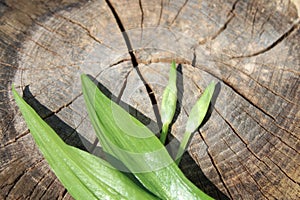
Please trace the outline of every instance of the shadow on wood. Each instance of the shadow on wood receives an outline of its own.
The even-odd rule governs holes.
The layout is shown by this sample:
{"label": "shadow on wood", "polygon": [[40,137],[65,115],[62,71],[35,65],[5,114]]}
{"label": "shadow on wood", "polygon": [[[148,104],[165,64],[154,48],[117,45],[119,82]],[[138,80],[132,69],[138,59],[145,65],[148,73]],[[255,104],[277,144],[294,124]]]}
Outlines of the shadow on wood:
{"label": "shadow on wood", "polygon": [[[88,141],[84,141],[85,144],[91,144],[86,148],[83,144],[81,140],[84,138],[79,137],[79,133],[74,129],[67,124],[58,117],[53,112],[43,105],[34,97],[30,91],[29,86],[26,86],[23,92],[23,98],[47,123],[67,144],[71,145],[86,151],[91,148],[89,147],[94,145],[94,143]],[[188,168],[185,167],[183,172],[185,173],[188,178],[202,190],[211,196],[216,199],[223,200],[230,199],[223,193],[212,183],[209,180],[204,174],[199,167],[189,155],[188,153],[183,154],[183,159],[180,165],[181,166],[186,164],[184,163],[188,163]],[[131,106],[120,100],[119,104],[121,107],[130,108],[129,113],[140,121],[146,126],[152,120]],[[89,76],[98,86],[99,89],[109,98],[115,102],[118,98],[110,92],[106,87],[99,82],[96,81],[93,77]],[[115,160],[114,165],[118,166],[118,170],[121,166],[125,167],[120,170],[127,171],[129,170],[121,163],[109,155],[105,153],[105,157],[109,156],[109,161]],[[96,153],[102,152],[102,148],[98,146],[92,150],[98,152]],[[171,135],[173,143],[174,138]],[[179,141],[176,140],[176,143],[179,144]],[[193,172],[192,174],[188,173],[191,171]],[[194,175],[197,174],[197,176]]]}

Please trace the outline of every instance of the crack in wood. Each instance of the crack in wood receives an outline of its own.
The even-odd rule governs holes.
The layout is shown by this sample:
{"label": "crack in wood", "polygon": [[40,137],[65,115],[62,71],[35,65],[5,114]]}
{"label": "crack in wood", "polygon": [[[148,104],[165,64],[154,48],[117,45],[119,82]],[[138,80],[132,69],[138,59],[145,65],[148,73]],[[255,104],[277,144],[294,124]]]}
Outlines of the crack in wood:
{"label": "crack in wood", "polygon": [[[56,110],[52,111],[46,115],[41,118],[44,120],[45,120],[57,114],[62,110],[65,108],[69,107],[72,103],[82,95],[82,92],[81,92],[77,95],[67,103],[57,108]],[[33,96],[32,98],[34,98]]]}
{"label": "crack in wood", "polygon": [[227,17],[231,15],[232,14],[236,14],[234,12],[236,8],[236,6],[240,0],[236,0],[233,4],[230,11],[228,12]]}
{"label": "crack in wood", "polygon": [[[228,144],[226,140],[222,138],[222,140],[226,145],[234,154],[236,156],[237,160],[245,171],[248,173],[251,178],[256,184],[258,187],[258,189],[263,196],[267,199],[270,199],[266,196],[265,196],[264,192],[261,190],[263,189],[253,176],[251,172],[248,168],[248,166],[247,168],[241,160],[240,162],[240,156],[231,148],[230,144]],[[240,179],[239,177],[240,183],[243,185],[244,189],[250,193],[247,189],[248,188],[244,186],[243,181],[240,180]],[[262,174],[265,178],[271,182],[273,182],[264,174]],[[255,163],[253,163],[257,168],[261,170],[261,168]],[[229,162],[229,164],[233,170],[235,167],[236,166],[232,166]],[[272,194],[269,195],[273,196]]]}
{"label": "crack in wood", "polygon": [[116,9],[115,9],[110,1],[111,0],[105,0],[105,1],[113,15],[115,20],[116,20],[116,22],[119,28],[122,33],[126,31],[125,30],[123,23],[121,21],[120,17],[119,17],[117,12]]}
{"label": "crack in wood", "polygon": [[13,190],[17,184],[23,177],[23,176],[27,175],[28,172],[32,170],[36,166],[44,160],[44,158],[42,158],[36,161],[36,162],[31,164],[31,166],[30,166],[24,170],[20,174],[19,176],[15,178],[13,183],[13,187],[11,187],[8,191],[6,195],[6,198],[4,199],[8,199],[8,198],[10,194]]}
{"label": "crack in wood", "polygon": [[129,75],[131,74],[133,70],[132,69],[128,72],[127,73],[125,76],[125,79],[123,83],[119,93],[117,97],[116,103],[119,104],[125,90],[127,85]]}
{"label": "crack in wood", "polygon": [[31,192],[24,198],[28,199],[26,197],[32,197],[33,194],[40,184],[47,176],[50,171],[49,167],[48,166],[48,170],[43,173],[42,178],[41,176],[39,180],[36,180],[36,184],[34,186],[30,191]]}
{"label": "crack in wood", "polygon": [[273,43],[266,47],[251,54],[245,55],[232,56],[230,59],[234,59],[247,58],[254,57],[265,53],[269,51],[275,47],[287,38],[293,33],[297,31],[299,29],[300,25],[300,19],[298,19],[291,27],[289,30],[284,33],[276,40]]}
{"label": "crack in wood", "polygon": [[286,98],[280,94],[272,90],[272,89],[265,85],[261,83],[256,79],[254,78],[250,75],[246,73],[239,68],[234,66],[235,65],[230,65],[224,62],[219,61],[215,60],[214,62],[216,62],[217,64],[217,62],[222,64],[228,67],[229,68],[233,68],[233,69],[238,71],[244,75],[248,77],[258,85],[261,87],[266,89],[267,91],[271,92],[274,96],[278,96],[279,97],[285,101],[294,105],[295,105],[299,106],[300,105],[296,103],[298,102],[294,102]]}
{"label": "crack in wood", "polygon": [[1,144],[0,147],[1,149],[2,147],[5,148],[10,145],[14,144],[16,142],[20,139],[24,137],[30,133],[28,128],[27,130],[26,130],[22,133],[17,136],[11,140],[10,140],[4,144]]}
{"label": "crack in wood", "polygon": [[[53,116],[58,114],[59,112],[65,108],[69,107],[69,106],[74,103],[73,102],[81,96],[82,96],[83,93],[81,92],[78,94],[72,99],[67,103],[59,107],[55,110],[50,112],[50,113],[43,117],[41,118],[44,120],[45,120]],[[122,59],[110,65],[97,74],[95,78],[99,77],[104,71],[123,62],[129,61],[129,59]],[[30,133],[29,132],[29,130],[25,131],[26,134]],[[36,97],[36,95],[29,98],[31,99]],[[74,133],[72,132],[70,136],[69,134],[69,137]],[[12,143],[15,141],[10,142]]]}
{"label": "crack in wood", "polygon": [[114,49],[111,46],[107,45],[101,40],[94,35],[92,33],[90,29],[85,26],[81,23],[65,16],[54,13],[52,14],[55,16],[61,18],[75,25],[76,25],[81,28],[86,32],[89,37],[99,44],[100,44],[110,49]]}
{"label": "crack in wood", "polygon": [[162,17],[164,5],[164,0],[159,1],[161,2],[160,5],[161,6],[158,20],[157,27],[160,25]]}
{"label": "crack in wood", "polygon": [[259,30],[261,30],[259,34],[259,37],[260,39],[265,30],[264,27],[266,24],[267,23],[269,22],[273,14],[272,12],[271,15],[270,13],[266,19],[265,19],[261,25]]}
{"label": "crack in wood", "polygon": [[161,57],[159,58],[155,58],[143,59],[139,58],[137,59],[138,63],[145,64],[143,65],[148,65],[154,63],[166,63],[170,64],[173,60],[174,61],[178,64],[186,64],[191,65],[192,63],[188,60],[187,59],[178,57],[174,58],[165,57]]}
{"label": "crack in wood", "polygon": [[[256,187],[262,196],[264,196],[267,200],[271,199],[267,197],[264,192],[266,192],[261,189],[263,189],[262,186],[264,185],[259,184],[255,177],[254,177],[247,167],[243,168],[245,169],[251,178],[254,182],[257,187]],[[271,195],[271,196],[275,197],[272,195]],[[257,165],[256,166],[259,168]]]}
{"label": "crack in wood", "polygon": [[[55,183],[57,178],[55,177],[54,176],[51,180],[50,184],[49,184],[48,188],[51,188],[49,187]],[[43,192],[40,198],[40,199],[44,199],[43,198],[46,194],[48,191],[49,190],[43,190]],[[50,170],[49,172],[51,172]],[[64,188],[64,190],[65,190],[65,189]]]}
{"label": "crack in wood", "polygon": [[[62,58],[59,54],[54,51],[53,51],[34,40],[26,34],[23,30],[19,29],[18,30],[19,34],[23,34],[23,38],[24,37],[30,40],[42,48],[51,53],[55,56]],[[33,17],[29,14],[28,13],[23,11],[23,10],[16,7],[11,7],[17,10],[21,13],[28,17],[31,21],[40,26],[46,29],[47,30],[45,26],[38,22],[37,17]],[[16,27],[11,25],[12,24],[7,23],[6,24],[12,28],[16,29]],[[20,51],[20,48],[17,48],[17,51],[19,51],[30,57],[27,53]],[[55,15],[55,12],[53,12],[50,10],[48,11],[54,15]],[[54,65],[53,62],[52,64]]]}
{"label": "crack in wood", "polygon": [[268,156],[270,155],[266,155],[267,158],[281,171],[289,180],[298,185],[300,185],[300,182],[298,182],[292,178],[289,174],[284,171],[286,170],[284,170],[275,162]]}
{"label": "crack in wood", "polygon": [[30,166],[24,170],[25,172],[26,173],[27,173],[35,169],[38,165],[44,161],[46,160],[44,159],[46,158],[42,157],[34,163],[33,162],[32,166]]}
{"label": "crack in wood", "polygon": [[144,16],[144,13],[142,4],[142,0],[139,0],[139,5],[141,13],[141,22],[140,26],[143,31]]}
{"label": "crack in wood", "polygon": [[252,62],[249,62],[249,64],[253,64],[263,66],[261,67],[265,67],[265,66],[279,71],[280,69],[280,71],[289,72],[299,76],[300,78],[300,71],[298,71],[291,69],[283,67],[281,67],[275,64],[265,63],[259,62],[256,60]]}
{"label": "crack in wood", "polygon": [[196,47],[191,48],[193,49],[193,58],[191,64],[194,68],[196,65],[197,60]]}
{"label": "crack in wood", "polygon": [[133,67],[136,71],[139,77],[142,81],[147,91],[148,96],[151,101],[153,109],[157,122],[157,123],[161,128],[162,124],[159,112],[157,105],[157,101],[154,93],[152,89],[148,83],[146,81],[142,75],[138,67],[138,63],[135,55],[128,35],[120,18],[116,10],[113,6],[109,0],[105,0],[113,15],[125,41],[128,51],[129,54],[131,58],[131,60]]}
{"label": "crack in wood", "polygon": [[249,104],[264,114],[270,118],[274,121],[276,121],[276,119],[268,113],[264,109],[259,107],[253,103],[250,99],[240,92],[239,93],[238,89],[234,88],[234,86],[229,82],[225,79],[224,78],[223,83],[224,83],[232,90],[237,94],[247,101]]}
{"label": "crack in wood", "polygon": [[64,189],[62,193],[62,199],[63,199],[67,198],[68,194],[68,193],[67,189]]}
{"label": "crack in wood", "polygon": [[[7,66],[5,67],[10,67],[14,69],[18,69],[19,68],[11,64],[4,62],[0,61],[0,65]],[[2,92],[1,90],[0,92]]]}
{"label": "crack in wood", "polygon": [[[246,114],[252,118],[257,124],[259,124],[262,129],[268,133],[269,133],[274,137],[278,138],[279,140],[280,141],[288,147],[294,151],[298,154],[300,154],[300,152],[295,149],[289,145],[278,136],[273,133],[270,131],[269,131],[264,127],[256,120],[246,111],[244,110]],[[296,181],[285,172],[282,168],[267,155],[265,156],[276,166],[277,166],[280,171],[293,182],[294,182],[294,183],[299,185],[300,183]],[[268,166],[263,160],[262,162],[267,166]],[[268,142],[271,144],[273,143]]]}
{"label": "crack in wood", "polygon": [[[82,95],[82,92],[79,93],[79,94],[74,97],[76,98],[74,98],[66,104],[63,105],[58,108],[54,111],[52,111],[41,119],[45,120],[57,114],[62,110],[65,108],[69,107],[74,101]],[[9,141],[3,145],[1,143],[0,148],[5,147],[12,144],[16,142],[21,138],[29,134],[30,133],[29,129],[27,129],[21,134],[16,137],[12,140]],[[97,74],[95,78],[98,78],[101,74],[103,72],[107,69],[117,65],[123,62],[129,61],[131,59],[125,59],[127,58],[123,59],[122,59],[110,65]],[[75,128],[72,133],[65,138],[65,140],[66,140],[72,136],[76,131],[76,130],[82,122],[80,122],[78,126],[78,127]],[[36,98],[36,95],[35,95],[28,99]],[[14,119],[9,122],[11,123],[9,124],[14,123]],[[86,119],[87,115],[86,115],[83,120]],[[9,127],[9,126],[10,125],[6,126]]]}
{"label": "crack in wood", "polygon": [[[25,51],[17,44],[10,44],[9,46],[15,50],[17,52],[22,53],[22,55],[26,55],[28,57],[33,59],[36,57],[34,57],[29,53]],[[31,40],[31,41],[47,51],[51,53],[51,50],[47,50],[47,46],[46,48],[41,45],[41,44],[39,45],[38,43],[25,33],[21,31],[19,34],[19,35],[23,35],[21,36],[25,38],[23,39],[26,39]],[[53,51],[52,50],[53,55],[60,56],[58,57],[62,58],[59,54]],[[51,64],[52,66],[56,66],[52,61],[48,61],[48,64]],[[12,25],[8,24],[6,24],[10,26]]]}
{"label": "crack in wood", "polygon": [[[206,150],[207,154],[209,157],[214,169],[215,169],[219,177],[219,178],[227,193],[230,197],[232,200],[233,198],[222,176],[220,171],[219,170],[219,169],[216,164],[215,161],[209,151],[209,146],[205,139],[203,135],[202,135],[200,130],[198,130],[198,132],[200,136],[206,147]],[[186,106],[182,106],[182,108],[187,117],[189,117],[189,115],[185,107]],[[193,81],[193,82],[198,89],[199,89],[201,93],[202,92],[201,88],[196,84],[194,80]],[[200,163],[199,160],[198,163]]]}
{"label": "crack in wood", "polygon": [[139,5],[141,13],[141,21],[140,26],[141,30],[140,41],[143,41],[143,37],[144,25],[144,12],[142,2],[142,0],[139,0]]}
{"label": "crack in wood", "polygon": [[[94,78],[95,80],[99,77],[100,77],[102,73],[103,73],[108,69],[112,67],[116,66],[124,62],[129,61],[131,60],[126,58],[124,59],[122,59],[110,65],[102,70],[97,74],[96,74]],[[78,124],[71,133],[66,139],[67,140],[69,138],[74,134],[84,121],[85,120],[89,117],[88,116],[87,114],[83,116],[83,117]],[[90,149],[88,149],[89,152],[93,152],[95,149],[99,142],[98,138],[96,136],[96,138],[92,145]],[[81,92],[78,96],[78,97],[82,95],[83,93]],[[131,69],[129,73],[126,75],[130,75],[128,74],[133,70]],[[122,95],[119,94],[118,97],[120,96],[120,99]],[[126,86],[126,84],[124,87],[124,91]],[[74,99],[73,101],[75,101]],[[127,80],[127,77],[126,78]]]}
{"label": "crack in wood", "polygon": [[189,0],[185,0],[184,4],[180,7],[177,13],[174,18],[170,23],[169,27],[171,27],[174,23],[184,8],[187,4]]}
{"label": "crack in wood", "polygon": [[61,56],[61,55],[45,46],[31,38],[32,37],[28,37],[28,40],[32,41],[34,43],[38,46],[44,49],[49,52],[55,56],[57,56],[62,59],[64,58]]}
{"label": "crack in wood", "polygon": [[[291,155],[288,154],[280,149],[276,146],[277,144],[277,143],[275,144],[266,138],[264,138],[266,141],[267,142],[275,149],[282,154],[291,160],[295,162],[295,164],[299,167],[296,169],[300,168],[300,164],[298,163],[297,162],[296,158],[293,154]],[[296,152],[296,155],[298,155],[300,154]]]}
{"label": "crack in wood", "polygon": [[[299,154],[300,154],[300,152],[298,150],[291,146],[283,140],[281,140],[283,139],[272,132],[268,130],[261,124],[259,120],[258,120],[253,117],[252,116],[247,110],[243,109],[242,110],[250,117],[265,131],[270,134],[274,137],[276,138],[288,147]],[[294,136],[293,134],[292,136]]]}
{"label": "crack in wood", "polygon": [[227,186],[227,185],[223,177],[221,172],[220,172],[218,167],[216,163],[215,164],[215,160],[211,154],[209,150],[209,146],[204,137],[200,131],[198,131],[199,134],[201,138],[206,146],[206,150],[208,157],[209,155],[210,160],[218,175],[222,184],[224,187],[227,193],[230,197],[230,199],[234,199],[228,187]]}
{"label": "crack in wood", "polygon": [[230,16],[221,28],[210,38],[211,41],[216,39],[220,34],[226,30],[228,25],[232,20],[235,16],[235,14],[234,14],[230,15]]}
{"label": "crack in wood", "polygon": [[248,151],[260,162],[264,164],[266,166],[271,170],[271,169],[264,161],[259,158],[257,154],[252,151],[249,146],[249,143],[244,140],[243,138],[238,132],[232,124],[225,118],[224,117],[216,108],[215,109],[218,114],[228,126],[239,139],[245,146]]}
{"label": "crack in wood", "polygon": [[[45,24],[38,22],[40,21],[35,21],[34,23],[40,27],[44,29],[50,33],[54,33],[62,37],[66,38],[70,37],[69,36],[58,31],[54,29],[48,28],[50,27],[43,25]],[[65,41],[69,43],[71,42],[67,41]]]}
{"label": "crack in wood", "polygon": [[[270,118],[274,121],[276,121],[276,118],[267,113],[267,112],[253,103],[250,99],[246,98],[247,97],[236,90],[228,81],[224,80],[221,80],[237,94],[243,98],[254,107],[258,110],[260,111]],[[168,58],[162,58],[158,60],[149,59],[149,60],[138,59],[138,61],[139,63],[148,64],[161,62],[165,62],[167,63],[172,61],[172,59]],[[192,65],[193,64],[189,61],[185,59],[175,59],[176,63],[180,63]],[[195,67],[204,71],[208,73],[214,77],[218,79],[219,79],[218,77],[206,70],[195,66]],[[287,101],[289,102],[288,99]],[[223,64],[225,64],[224,62]],[[267,87],[266,89],[268,89]]]}
{"label": "crack in wood", "polygon": [[258,7],[256,7],[253,17],[252,21],[251,30],[251,37],[253,37],[254,33],[254,29],[256,20],[256,16],[258,12]]}
{"label": "crack in wood", "polygon": [[158,127],[161,129],[162,127],[162,123],[160,115],[157,101],[154,93],[152,89],[145,79],[143,77],[138,67],[135,68],[137,73],[142,81],[146,89],[151,102],[156,119]]}
{"label": "crack in wood", "polygon": [[[27,13],[20,9],[16,8],[16,9],[30,18],[32,22],[37,25],[52,33],[55,33],[63,37],[68,38],[68,36],[61,33],[55,30],[49,28],[45,26],[33,17]],[[79,26],[85,30],[89,36],[90,37],[97,42],[102,42],[99,40],[91,34],[91,31],[78,22],[78,24],[74,23],[75,25]],[[59,15],[55,12],[50,10],[49,8],[49,12],[54,16],[62,18],[72,23],[73,22],[69,21],[70,19],[65,18],[61,15]],[[26,38],[27,36],[28,38],[27,34],[20,30],[19,32],[24,34]],[[73,44],[69,41],[67,40],[63,41],[66,42],[70,44]],[[109,48],[112,48],[107,45],[103,44],[101,44]],[[10,26],[13,28],[16,28],[12,26]],[[56,53],[55,51],[54,53]]]}
{"label": "crack in wood", "polygon": [[195,50],[199,45],[203,45],[207,43],[208,41],[212,41],[216,39],[219,35],[227,29],[227,27],[232,20],[236,15],[234,12],[235,9],[237,4],[240,0],[236,0],[233,4],[230,11],[227,14],[227,19],[223,25],[224,26],[220,27],[218,31],[217,31],[213,34],[212,35],[205,38],[197,42],[199,43],[194,47],[193,46],[194,50],[195,52]]}

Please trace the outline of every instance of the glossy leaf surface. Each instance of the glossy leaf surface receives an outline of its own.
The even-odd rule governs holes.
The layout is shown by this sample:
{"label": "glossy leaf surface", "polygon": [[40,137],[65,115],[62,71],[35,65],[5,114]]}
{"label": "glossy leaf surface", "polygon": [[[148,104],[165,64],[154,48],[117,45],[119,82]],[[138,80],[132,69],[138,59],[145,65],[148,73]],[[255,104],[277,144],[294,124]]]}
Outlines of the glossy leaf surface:
{"label": "glossy leaf surface", "polygon": [[179,148],[176,158],[176,163],[179,164],[181,157],[185,150],[192,134],[192,133],[196,131],[201,124],[208,110],[213,93],[214,93],[215,85],[212,81],[207,87],[199,99],[193,107],[189,115],[189,116],[186,127],[184,136]]}
{"label": "glossy leaf surface", "polygon": [[146,127],[140,122],[124,110],[118,105],[105,96],[97,87],[86,75],[81,75],[83,92],[89,115],[94,128],[104,150],[108,153],[121,161],[147,189],[162,199],[200,199],[204,200],[213,199],[200,190],[187,179],[169,155],[165,148],[157,137]]}
{"label": "glossy leaf surface", "polygon": [[138,186],[126,176],[114,168],[107,162],[91,154],[66,144],[54,131],[47,123],[43,121],[40,117],[19,95],[13,87],[13,94],[16,102],[20,110],[35,141],[43,155],[56,175],[72,196],[76,199],[90,199],[88,200],[97,199],[158,199],[154,196]]}
{"label": "glossy leaf surface", "polygon": [[175,61],[172,61],[172,62],[169,75],[169,81],[163,93],[162,99],[161,110],[161,119],[163,124],[160,139],[163,144],[164,144],[166,139],[170,123],[171,123],[175,113],[176,108],[177,96],[176,78],[177,78],[176,66]]}

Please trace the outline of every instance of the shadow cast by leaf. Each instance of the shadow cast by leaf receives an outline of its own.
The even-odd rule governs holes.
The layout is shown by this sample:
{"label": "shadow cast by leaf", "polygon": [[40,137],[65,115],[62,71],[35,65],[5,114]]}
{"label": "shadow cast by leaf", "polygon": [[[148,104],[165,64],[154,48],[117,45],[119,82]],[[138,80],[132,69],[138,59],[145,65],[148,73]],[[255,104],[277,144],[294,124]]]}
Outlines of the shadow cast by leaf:
{"label": "shadow cast by leaf", "polygon": [[231,199],[227,196],[214,185],[206,176],[201,169],[197,164],[193,158],[186,151],[183,156],[179,166],[182,171],[189,180],[191,181],[199,188],[207,194],[217,200],[229,200]]}
{"label": "shadow cast by leaf", "polygon": [[[195,185],[215,199],[218,200],[229,200],[229,198],[221,191],[208,179],[192,157],[187,153],[183,154],[183,159],[179,167],[180,167],[189,180],[191,180]],[[98,87],[105,95],[113,101],[117,103],[122,107],[129,108],[129,113],[140,121],[147,126],[152,120],[139,111],[122,101],[118,102],[118,98],[114,95],[102,84],[96,80],[92,76],[88,76]],[[181,108],[180,100],[182,100],[183,88],[183,79],[178,79],[176,84],[179,89],[178,102],[176,109],[177,115],[175,112],[174,123],[180,112]],[[202,125],[207,121],[213,110],[213,107],[220,92],[220,84],[218,83],[214,92],[209,110],[206,117],[206,121],[203,122]],[[171,135],[169,135],[170,139],[174,145],[172,148],[175,146],[179,146],[179,141]],[[181,69],[182,69],[180,64],[177,69],[178,73],[182,73]],[[151,131],[155,133],[156,132],[149,127]],[[181,77],[183,76],[178,76]]]}
{"label": "shadow cast by leaf", "polygon": [[23,98],[38,114],[65,142],[70,145],[81,149],[86,151],[87,150],[83,144],[82,142],[82,138],[79,137],[79,133],[73,128],[67,124],[62,120],[52,111],[45,106],[40,103],[32,94],[30,90],[28,85],[24,87],[23,94]]}
{"label": "shadow cast by leaf", "polygon": [[169,138],[171,136],[170,131],[171,130],[173,125],[176,121],[181,111],[181,104],[183,97],[184,90],[183,83],[183,77],[182,68],[182,64],[178,64],[177,67],[177,73],[180,75],[177,75],[176,83],[177,91],[177,97],[176,108],[175,113],[168,130],[168,137],[166,139],[166,143],[168,143],[170,141]]}
{"label": "shadow cast by leaf", "polygon": [[[40,103],[32,94],[28,86],[27,85],[23,91],[23,98],[49,125],[67,144],[74,146],[83,150],[87,151],[86,147],[82,144],[82,139],[79,134],[75,129],[71,127],[62,120],[53,112],[45,106]],[[214,198],[218,200],[225,200],[229,199],[226,195],[219,190],[205,175],[193,159],[188,153],[184,153],[182,163],[181,161],[180,167],[184,173],[195,185],[208,194]],[[140,121],[147,126],[152,120],[131,106],[121,101],[119,102],[119,106],[129,108],[129,113]],[[95,82],[100,90],[108,97],[113,101],[117,101],[117,97],[110,92],[104,85],[94,79],[93,77],[89,76],[89,78]],[[102,151],[101,147],[96,146],[94,151]],[[157,127],[149,127],[153,132],[157,131]],[[91,145],[91,146],[96,145],[86,141],[84,142]],[[120,163],[116,159],[118,167],[122,163]],[[171,138],[176,140],[176,143],[180,144],[175,138]],[[129,174],[126,175],[130,176]]]}
{"label": "shadow cast by leaf", "polygon": [[221,85],[220,82],[218,82],[215,87],[215,89],[212,97],[210,103],[210,105],[207,112],[205,117],[199,128],[200,128],[207,122],[211,115],[213,111],[214,106],[219,95],[221,89]]}
{"label": "shadow cast by leaf", "polygon": [[[90,75],[87,75],[97,86],[102,92],[104,94],[110,99],[114,102],[116,103],[124,109],[131,115],[137,119],[151,130],[153,133],[158,134],[160,130],[156,123],[151,119],[130,105],[119,99],[118,98],[118,97],[111,93],[104,85],[99,82],[94,78]],[[154,125],[156,126],[153,126]]]}
{"label": "shadow cast by leaf", "polygon": [[123,170],[125,172],[129,170],[119,161],[111,156],[103,152],[102,148],[97,145],[98,139],[92,143],[87,140],[83,137],[80,137],[80,133],[79,133],[73,128],[67,124],[62,120],[53,112],[45,106],[40,103],[32,94],[28,86],[26,86],[23,91],[23,98],[38,114],[61,138],[63,141],[69,145],[76,147],[80,149],[91,153],[102,158],[106,158],[115,163],[110,163],[117,165],[119,169]]}

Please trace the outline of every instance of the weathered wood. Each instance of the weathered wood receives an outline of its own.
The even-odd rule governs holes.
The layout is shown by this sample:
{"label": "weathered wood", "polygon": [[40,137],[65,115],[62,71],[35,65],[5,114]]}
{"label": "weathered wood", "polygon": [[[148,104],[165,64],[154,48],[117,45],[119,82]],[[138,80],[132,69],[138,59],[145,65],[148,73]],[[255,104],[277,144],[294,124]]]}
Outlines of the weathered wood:
{"label": "weathered wood", "polygon": [[155,132],[159,133],[159,117],[147,84],[152,90],[158,105],[160,105],[162,92],[167,82],[169,67],[172,59],[181,64],[178,85],[180,89],[178,114],[172,128],[173,136],[169,138],[169,147],[176,145],[182,136],[189,111],[209,82],[213,80],[219,83],[210,118],[194,136],[181,164],[183,171],[196,185],[217,199],[300,199],[300,193],[300,157],[299,153],[300,95],[299,87],[300,57],[299,2],[295,1],[248,1],[232,0],[220,1],[214,0],[148,1],[144,0],[124,1],[109,0],[85,1],[68,0],[64,1],[19,1],[8,0],[0,2],[0,117],[0,199],[72,199],[49,168],[36,146],[13,100],[10,91],[13,82],[24,97],[67,143],[99,154],[98,148],[94,149],[95,136],[86,115],[80,85],[80,73],[87,73],[96,78],[102,86],[116,101],[121,100],[123,106]]}

